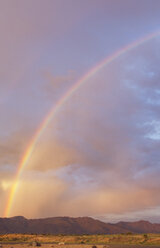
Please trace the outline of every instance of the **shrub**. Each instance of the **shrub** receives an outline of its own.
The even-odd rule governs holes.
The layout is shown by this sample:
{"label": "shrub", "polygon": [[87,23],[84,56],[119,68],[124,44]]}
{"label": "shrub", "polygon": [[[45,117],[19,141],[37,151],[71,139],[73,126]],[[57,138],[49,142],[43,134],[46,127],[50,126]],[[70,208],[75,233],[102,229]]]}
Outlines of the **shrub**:
{"label": "shrub", "polygon": [[95,245],[93,245],[92,248],[97,248],[97,246]]}
{"label": "shrub", "polygon": [[145,240],[148,240],[148,236],[149,235],[145,234],[143,235]]}
{"label": "shrub", "polygon": [[32,241],[32,246],[41,246],[41,244],[39,242],[35,241],[33,243]]}

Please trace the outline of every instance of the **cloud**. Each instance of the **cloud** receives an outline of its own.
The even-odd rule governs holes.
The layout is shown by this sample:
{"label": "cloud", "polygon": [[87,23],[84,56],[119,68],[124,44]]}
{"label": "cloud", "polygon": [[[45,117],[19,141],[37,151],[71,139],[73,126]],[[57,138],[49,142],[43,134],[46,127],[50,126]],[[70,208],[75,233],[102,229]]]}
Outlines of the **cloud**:
{"label": "cloud", "polygon": [[69,72],[65,75],[60,75],[54,76],[48,72],[47,74],[46,72],[46,77],[48,80],[50,84],[53,88],[60,88],[61,86],[61,84],[66,84],[71,82],[69,81],[72,81],[75,77],[75,72],[73,71],[67,71]]}
{"label": "cloud", "polygon": [[[79,7],[73,3],[72,5],[66,4],[64,9],[59,1],[53,2],[49,0],[45,3],[42,1],[35,1],[33,4],[31,1],[23,2],[16,0],[12,4],[8,1],[1,1],[0,6],[0,14],[1,18],[0,25],[1,34],[0,47],[0,51],[1,55],[0,60],[0,89],[1,101],[6,102],[18,88],[24,87],[24,83],[28,84],[29,81],[35,81],[35,76],[36,70],[32,71],[33,68],[37,68],[42,58],[44,58],[53,44],[55,48],[60,40],[65,38],[68,33],[78,24],[81,17],[80,13],[72,10]],[[88,11],[84,8],[84,15],[87,16]],[[49,66],[45,64],[43,68]],[[40,74],[40,66],[38,72]]]}
{"label": "cloud", "polygon": [[15,131],[3,136],[1,139],[0,148],[0,169],[1,171],[5,171],[9,173],[13,173],[18,165],[22,155],[26,148],[33,134],[33,130],[31,129],[23,128],[25,129]]}
{"label": "cloud", "polygon": [[[78,90],[65,103],[50,124],[35,147],[32,155],[24,170],[12,208],[11,215],[18,215],[22,214],[28,217],[32,217],[60,215],[93,215],[120,214],[142,210],[149,207],[154,208],[160,204],[159,193],[160,186],[159,179],[160,142],[159,135],[159,98],[160,94],[159,73],[159,38],[138,48],[119,58],[92,77]],[[74,26],[78,28],[79,22],[83,15],[83,30],[85,21],[89,17],[90,9],[93,5],[88,4],[83,10],[84,5],[80,3],[74,10],[75,4],[61,8],[59,1],[43,4],[43,1],[34,4],[30,1],[22,4],[20,0],[10,4],[2,2],[0,27],[2,31],[0,46],[1,55],[0,62],[1,81],[0,86],[3,105],[0,109],[1,113],[1,137],[0,148],[0,198],[2,205],[0,212],[2,213],[6,199],[12,184],[15,170],[34,132],[31,127],[36,125],[47,112],[52,98],[54,102],[65,94],[77,78],[76,72],[66,69],[68,65],[61,56],[62,51],[56,53],[56,48],[63,46],[65,40],[67,48],[69,41],[64,34],[71,34]],[[49,52],[55,56],[53,66],[60,62],[65,64],[59,73],[47,72],[43,78],[37,77],[37,71],[43,71],[49,67],[51,57],[45,62]],[[89,50],[91,44],[90,39],[86,46],[86,40],[80,40],[76,48],[80,53]],[[3,101],[5,92],[9,90],[15,96],[5,105]],[[89,33],[85,30],[87,37],[93,37],[91,28]],[[90,57],[91,49],[87,56],[83,58],[81,63],[85,63],[84,58]],[[108,10],[108,3],[102,1]],[[50,44],[54,44],[54,50],[52,51]],[[114,9],[114,4],[110,4],[111,9]],[[68,53],[72,58],[71,48]],[[119,13],[117,6],[115,12]],[[9,89],[12,82],[14,86]],[[96,5],[101,7],[98,1]],[[61,42],[61,46],[56,45]],[[19,86],[15,89],[15,84]]]}
{"label": "cloud", "polygon": [[[23,173],[23,180],[16,196],[12,214],[20,212],[27,216],[69,215],[76,216],[83,215],[122,214],[126,212],[134,212],[149,208],[154,208],[160,205],[159,191],[160,187],[159,178],[159,153],[160,141],[159,137],[156,133],[159,123],[159,104],[158,97],[160,86],[158,82],[159,73],[156,66],[154,68],[152,65],[159,62],[160,58],[156,55],[156,50],[154,46],[150,47],[154,56],[150,57],[147,52],[147,44],[145,50],[138,48],[129,54],[123,56],[88,80],[86,84],[79,89],[75,93],[62,107],[57,116],[53,119],[45,133],[36,146],[33,154]],[[37,195],[36,204],[32,202],[37,191],[44,193]],[[36,175],[33,181],[29,180],[27,175]],[[27,197],[23,193],[28,189]],[[155,133],[156,139],[150,134]],[[150,76],[150,71],[155,72]],[[153,83],[154,87],[149,87]],[[156,127],[152,123],[156,123]],[[30,209],[28,213],[26,209]]]}
{"label": "cloud", "polygon": [[77,79],[77,76],[75,71],[70,70],[64,75],[53,75],[48,71],[45,72],[45,76],[46,82],[44,85],[47,96],[51,96],[53,100],[53,96],[57,98],[64,94],[74,83]]}
{"label": "cloud", "polygon": [[122,214],[129,212],[133,213],[144,209],[151,208],[160,203],[158,199],[155,194],[159,192],[159,189],[148,190],[135,186],[131,188],[129,187],[122,190],[121,188],[114,189],[103,187],[94,188],[86,187],[82,187],[82,189],[77,189],[75,185],[56,178],[56,177],[43,174],[42,178],[35,174],[35,177],[32,176],[29,181],[29,177],[19,182],[19,189],[16,195],[16,199],[12,207],[12,215],[19,213],[28,217],[51,216],[61,216],[79,216],[90,215],[94,216],[104,214],[113,214],[117,215]]}
{"label": "cloud", "polygon": [[30,180],[24,180],[19,182],[19,189],[17,193],[17,197],[13,204],[13,209],[12,214],[15,215],[19,212],[20,215],[22,215],[30,217],[36,216],[37,217],[42,214],[42,216],[49,214],[48,210],[51,211],[51,209],[55,211],[58,211],[58,207],[59,208],[63,207],[57,204],[63,196],[64,191],[65,193],[66,187],[65,183],[61,181],[56,178],[47,178],[47,180],[40,178],[39,178],[36,174],[34,178],[33,175]]}

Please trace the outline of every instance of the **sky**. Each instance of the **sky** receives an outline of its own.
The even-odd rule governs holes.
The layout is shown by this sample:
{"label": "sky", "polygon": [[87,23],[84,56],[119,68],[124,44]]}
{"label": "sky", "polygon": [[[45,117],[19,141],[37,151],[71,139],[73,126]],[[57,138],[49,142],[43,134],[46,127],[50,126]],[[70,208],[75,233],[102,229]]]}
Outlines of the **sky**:
{"label": "sky", "polygon": [[14,193],[12,202],[7,217],[23,215],[28,218],[37,218],[59,216],[90,216],[108,222],[116,222],[121,220],[134,221],[142,219],[160,223],[160,152],[160,53],[160,33],[123,53],[94,73],[64,101],[50,120],[37,140],[29,157],[19,176],[16,177],[23,158],[37,131],[42,125],[50,110],[56,107],[58,102],[89,72],[107,58],[128,45],[155,32],[160,31],[160,0],[153,0],[33,0],[0,0],[0,109],[0,216],[4,217],[9,200],[16,180],[18,185]]}

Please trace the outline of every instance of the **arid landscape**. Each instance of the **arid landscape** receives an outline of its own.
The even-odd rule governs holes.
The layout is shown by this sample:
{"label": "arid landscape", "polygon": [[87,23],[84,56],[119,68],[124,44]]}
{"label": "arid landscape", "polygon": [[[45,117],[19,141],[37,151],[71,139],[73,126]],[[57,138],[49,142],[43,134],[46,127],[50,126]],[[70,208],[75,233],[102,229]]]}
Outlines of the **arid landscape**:
{"label": "arid landscape", "polygon": [[27,235],[15,234],[1,235],[0,240],[2,246],[7,248],[8,247],[29,247],[29,246],[33,247],[40,246],[44,247],[65,248],[107,248],[111,247],[116,248],[132,248],[141,247],[145,248],[152,247],[160,247],[160,234],[140,234],[134,235],[136,234],[127,233],[129,234],[103,235],[73,235],[69,236],[59,235],[53,236],[55,235]]}
{"label": "arid landscape", "polygon": [[6,218],[0,218],[0,242],[1,246],[6,247],[17,247],[26,247],[30,246],[34,247],[38,246],[60,248],[107,248],[111,247],[116,248],[128,248],[145,247],[143,248],[152,247],[160,247],[160,230],[159,232],[160,225],[144,221],[130,222],[120,222],[115,224],[107,223],[88,217],[70,218],[72,217],[56,217],[40,219],[27,219],[22,216],[16,216],[18,217]]}
{"label": "arid landscape", "polygon": [[[143,246],[139,245],[131,245],[115,244],[109,244],[111,245],[107,245],[104,247],[109,248],[156,248],[160,247],[160,246],[144,245]],[[5,248],[19,248],[24,247],[22,248],[31,247],[37,247],[37,245],[34,245],[34,243],[32,244],[4,244],[0,247]],[[60,247],[62,248],[92,248],[92,246],[90,245],[65,245]],[[38,246],[42,247],[47,248],[59,248],[60,246],[59,245],[47,244],[41,244]],[[95,247],[99,248],[103,248],[104,246],[102,245],[99,245]]]}

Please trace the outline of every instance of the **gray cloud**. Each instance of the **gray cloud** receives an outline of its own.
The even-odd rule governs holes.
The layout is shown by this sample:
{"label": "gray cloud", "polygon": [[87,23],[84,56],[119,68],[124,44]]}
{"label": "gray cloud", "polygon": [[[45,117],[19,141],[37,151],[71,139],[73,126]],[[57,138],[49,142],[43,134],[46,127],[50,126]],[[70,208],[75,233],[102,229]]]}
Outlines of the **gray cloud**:
{"label": "gray cloud", "polygon": [[[152,62],[159,63],[159,56],[148,57],[148,53],[139,47],[127,55],[123,56],[113,63],[99,72],[93,77],[73,95],[61,109],[48,128],[35,149],[31,159],[26,168],[26,173],[41,173],[42,177],[38,184],[40,188],[45,186],[47,193],[44,200],[35,207],[33,212],[37,211],[37,215],[46,215],[45,209],[49,215],[70,215],[94,215],[120,213],[139,211],[145,208],[154,208],[160,204],[160,199],[158,193],[160,188],[159,179],[159,162],[160,158],[159,151],[160,141],[159,137],[156,133],[154,138],[150,134],[155,132],[155,127],[152,123],[159,125],[159,103],[155,96],[160,87],[160,84],[157,82],[159,73],[155,66],[154,77],[150,77],[149,71],[153,70],[152,66]],[[48,176],[47,172],[53,176],[52,183],[48,187]],[[59,193],[56,185],[54,185],[54,180],[62,185],[62,187]],[[152,49],[152,54],[156,54],[156,48],[149,45],[149,49]],[[22,201],[22,193],[19,192],[16,198]],[[141,72],[146,64],[149,58],[151,58],[144,72]],[[47,205],[47,200],[52,196],[54,201],[50,200],[50,206]],[[51,189],[56,189],[56,199]],[[13,213],[19,210],[16,204]],[[154,104],[147,99],[155,99]],[[132,62],[130,71],[127,66]],[[152,79],[155,89],[148,85],[152,85]],[[30,183],[26,179],[26,184]],[[23,183],[21,189],[23,192]]]}
{"label": "gray cloud", "polygon": [[[160,94],[159,71],[160,58],[159,53],[159,39],[155,39],[122,56],[90,78],[61,108],[35,147],[33,153],[24,170],[12,208],[11,214],[22,214],[28,217],[55,215],[85,215],[120,214],[156,207],[160,204],[159,193],[159,173],[160,121],[159,98]],[[101,1],[102,5],[97,1],[92,2],[80,1],[78,5],[72,1],[62,9],[61,1],[48,1],[48,5],[42,1],[28,1],[9,3],[9,1],[2,1],[0,10],[1,14],[0,28],[2,32],[2,38],[0,42],[0,74],[1,78],[0,87],[1,102],[0,109],[1,121],[0,140],[0,199],[3,205],[0,209],[1,214],[13,182],[15,168],[19,163],[33,135],[33,127],[38,127],[43,118],[48,112],[52,98],[55,104],[75,81],[77,77],[76,72],[68,71],[68,67],[84,69],[88,67],[109,51],[113,50],[124,42],[123,35],[127,36],[126,41],[136,38],[141,29],[146,30],[151,30],[155,19],[150,22],[150,8],[154,4],[150,1],[128,3],[128,1],[120,1],[124,4],[111,1]],[[100,15],[99,22],[85,28],[86,20],[92,22],[97,11]],[[100,30],[100,26],[105,26],[106,36],[94,35],[95,30]],[[41,78],[40,71],[44,71],[52,64],[53,70]],[[115,44],[110,45],[119,34],[121,40],[115,39]],[[104,22],[104,16],[108,16],[107,22]],[[64,41],[67,49],[63,51]],[[128,26],[124,25],[129,17]],[[131,29],[131,25],[133,34],[126,31]],[[137,12],[133,11],[135,6],[140,6],[136,8]],[[157,0],[155,6],[160,6]],[[119,17],[124,13],[124,19]],[[6,96],[10,91],[11,97]],[[122,26],[115,26],[120,22]],[[106,11],[101,16],[102,10]],[[73,65],[77,59],[77,65]],[[99,51],[94,55],[95,50]],[[66,38],[71,35],[71,39]]]}

